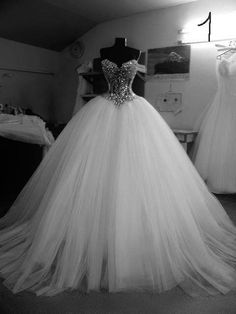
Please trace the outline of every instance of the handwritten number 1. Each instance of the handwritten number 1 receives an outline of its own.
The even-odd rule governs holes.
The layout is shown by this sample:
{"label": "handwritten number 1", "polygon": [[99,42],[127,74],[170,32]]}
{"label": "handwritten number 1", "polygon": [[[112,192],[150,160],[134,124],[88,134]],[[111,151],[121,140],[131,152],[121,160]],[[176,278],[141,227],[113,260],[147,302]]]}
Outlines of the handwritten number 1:
{"label": "handwritten number 1", "polygon": [[197,25],[200,26],[201,26],[205,24],[209,21],[208,28],[208,42],[210,42],[211,38],[211,12],[209,12],[207,19],[203,22]]}

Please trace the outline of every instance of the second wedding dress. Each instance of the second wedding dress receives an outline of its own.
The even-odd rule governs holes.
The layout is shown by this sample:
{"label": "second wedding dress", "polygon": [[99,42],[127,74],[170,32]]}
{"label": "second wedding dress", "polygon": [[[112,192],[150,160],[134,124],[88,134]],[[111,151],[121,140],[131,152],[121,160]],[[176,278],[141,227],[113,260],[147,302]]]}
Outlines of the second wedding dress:
{"label": "second wedding dress", "polygon": [[214,193],[220,194],[229,193],[236,193],[236,52],[227,59],[224,58],[217,63],[218,88],[212,103],[209,104],[200,119],[199,132],[194,145],[192,155],[193,162],[199,173],[206,183],[209,189]]}

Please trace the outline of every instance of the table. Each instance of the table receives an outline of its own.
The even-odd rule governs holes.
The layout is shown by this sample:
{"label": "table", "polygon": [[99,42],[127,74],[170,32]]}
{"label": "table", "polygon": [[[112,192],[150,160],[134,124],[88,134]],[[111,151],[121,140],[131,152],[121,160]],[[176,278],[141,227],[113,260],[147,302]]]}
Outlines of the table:
{"label": "table", "polygon": [[54,141],[54,138],[51,132],[46,128],[46,124],[40,117],[22,114],[14,115],[2,113],[0,115],[0,147],[1,151],[0,158],[1,169],[0,184],[0,195],[2,199],[6,196],[6,199],[10,198],[14,200],[32,175],[40,163],[42,159],[50,148]]}
{"label": "table", "polygon": [[40,145],[43,149],[44,156],[54,142],[54,138],[51,132],[46,128],[46,124],[42,119],[37,116],[21,114],[16,115],[1,113],[0,116],[0,136],[4,137],[8,139],[22,142],[27,143]]}
{"label": "table", "polygon": [[187,153],[189,153],[194,142],[198,133],[197,131],[186,129],[172,129],[172,130],[184,148]]}

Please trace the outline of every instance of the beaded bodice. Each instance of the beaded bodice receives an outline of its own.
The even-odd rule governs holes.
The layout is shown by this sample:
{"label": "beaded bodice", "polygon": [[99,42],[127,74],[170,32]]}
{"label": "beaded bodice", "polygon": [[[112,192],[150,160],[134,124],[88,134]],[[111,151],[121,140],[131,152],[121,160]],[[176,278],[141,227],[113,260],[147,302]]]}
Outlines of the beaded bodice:
{"label": "beaded bodice", "polygon": [[105,97],[110,100],[116,105],[120,105],[127,101],[133,100],[136,96],[132,90],[132,83],[137,71],[137,60],[131,60],[124,63],[119,67],[117,64],[105,58],[102,62],[102,68],[109,87],[108,93]]}

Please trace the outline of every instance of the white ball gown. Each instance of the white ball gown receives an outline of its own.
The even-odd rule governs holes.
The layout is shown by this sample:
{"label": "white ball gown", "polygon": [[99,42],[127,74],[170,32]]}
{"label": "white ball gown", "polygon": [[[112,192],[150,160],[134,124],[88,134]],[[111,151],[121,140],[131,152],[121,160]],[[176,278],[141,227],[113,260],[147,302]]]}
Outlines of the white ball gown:
{"label": "white ball gown", "polygon": [[142,290],[161,292],[170,289],[178,285],[191,295],[202,294],[226,293],[236,286],[235,262],[236,258],[236,229],[217,199],[210,193],[173,133],[159,114],[145,99],[134,94],[131,89],[131,84],[137,70],[137,61],[133,60],[123,63],[121,67],[106,59],[101,62],[110,87],[110,93],[93,99],[84,106],[71,120],[54,144],[16,200],[8,213],[0,221],[1,228],[0,239],[0,273],[5,285],[15,293],[27,289],[39,295],[53,295],[67,289],[86,289],[86,291],[105,289],[110,292]]}
{"label": "white ball gown", "polygon": [[218,88],[215,96],[213,102],[209,104],[200,119],[199,133],[196,140],[193,148],[192,157],[193,162],[199,173],[206,183],[211,191],[215,193],[236,193],[236,54],[234,54],[228,59],[222,59],[217,65]]}

